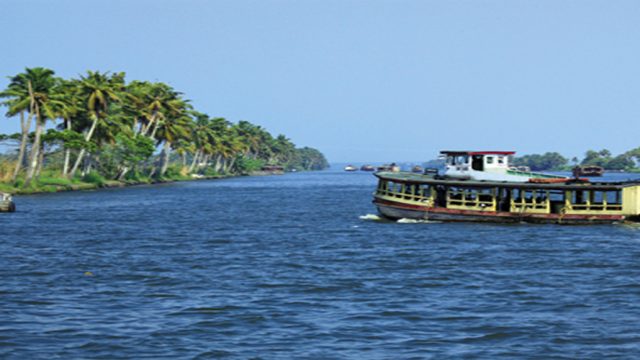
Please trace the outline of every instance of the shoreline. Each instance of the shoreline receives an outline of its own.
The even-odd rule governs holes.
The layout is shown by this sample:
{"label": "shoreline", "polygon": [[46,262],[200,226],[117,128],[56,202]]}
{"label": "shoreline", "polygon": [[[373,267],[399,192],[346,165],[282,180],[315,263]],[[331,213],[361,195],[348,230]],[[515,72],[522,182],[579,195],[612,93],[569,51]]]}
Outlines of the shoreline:
{"label": "shoreline", "polygon": [[223,179],[245,176],[252,176],[250,175],[218,175],[214,176],[206,176],[194,178],[162,179],[150,181],[126,181],[108,180],[103,183],[98,184],[92,183],[82,183],[65,185],[49,184],[42,185],[47,189],[24,189],[16,188],[14,192],[0,191],[0,193],[7,193],[14,197],[19,196],[37,195],[55,193],[82,191],[91,191],[95,190],[123,188],[146,185],[154,185],[181,182]]}
{"label": "shoreline", "polygon": [[43,194],[67,192],[80,191],[88,191],[106,189],[112,189],[148,185],[150,186],[154,185],[181,182],[185,182],[207,180],[217,180],[241,177],[258,177],[267,176],[282,175],[285,173],[258,171],[246,174],[218,175],[191,177],[183,177],[172,179],[162,179],[147,181],[127,181],[107,180],[101,184],[82,182],[75,184],[44,184],[38,189],[25,189],[15,188],[13,192],[0,191],[0,193],[6,193],[12,196],[38,195]]}

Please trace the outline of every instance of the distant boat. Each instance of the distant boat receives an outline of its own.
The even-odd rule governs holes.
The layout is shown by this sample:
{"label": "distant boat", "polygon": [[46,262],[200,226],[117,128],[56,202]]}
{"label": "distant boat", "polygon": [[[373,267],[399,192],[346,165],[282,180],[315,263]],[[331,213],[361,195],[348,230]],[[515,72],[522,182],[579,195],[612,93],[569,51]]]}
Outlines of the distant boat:
{"label": "distant boat", "polygon": [[573,173],[575,177],[583,176],[592,177],[598,177],[603,175],[605,171],[603,167],[592,165],[588,165],[584,166],[577,166],[573,168]]}
{"label": "distant boat", "polygon": [[359,169],[355,166],[351,165],[347,165],[344,169],[346,171],[351,172],[356,171]]}
{"label": "distant boat", "polygon": [[15,210],[15,205],[12,199],[12,195],[8,193],[0,193],[0,212],[14,212]]}
{"label": "distant boat", "polygon": [[375,168],[373,166],[369,165],[365,165],[361,166],[360,170],[362,171],[366,171],[370,172],[375,171]]}
{"label": "distant boat", "polygon": [[387,164],[377,167],[377,171],[394,172],[398,172],[400,171],[400,167],[394,163],[390,163],[392,164]]}
{"label": "distant boat", "polygon": [[410,170],[414,173],[423,173],[424,170],[423,167],[419,166],[420,165],[415,165],[416,166],[412,167],[412,170]]}

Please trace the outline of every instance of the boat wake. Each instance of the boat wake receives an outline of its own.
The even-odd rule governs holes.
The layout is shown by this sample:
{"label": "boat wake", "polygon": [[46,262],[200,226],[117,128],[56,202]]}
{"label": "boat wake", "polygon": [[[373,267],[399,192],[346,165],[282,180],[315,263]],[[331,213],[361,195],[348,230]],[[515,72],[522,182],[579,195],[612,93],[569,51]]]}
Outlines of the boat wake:
{"label": "boat wake", "polygon": [[384,220],[379,216],[374,214],[367,214],[365,215],[359,216],[359,219],[363,220],[374,221],[380,221]]}
{"label": "boat wake", "polygon": [[440,221],[434,221],[423,219],[425,220],[419,219],[412,219],[406,218],[402,218],[395,221],[398,223],[404,224],[431,223],[440,223]]}
{"label": "boat wake", "polygon": [[[359,219],[367,221],[384,222],[393,222],[395,221],[373,214],[359,215]],[[394,222],[397,223],[404,224],[431,223],[440,223],[440,221],[437,221],[417,219],[401,218]]]}

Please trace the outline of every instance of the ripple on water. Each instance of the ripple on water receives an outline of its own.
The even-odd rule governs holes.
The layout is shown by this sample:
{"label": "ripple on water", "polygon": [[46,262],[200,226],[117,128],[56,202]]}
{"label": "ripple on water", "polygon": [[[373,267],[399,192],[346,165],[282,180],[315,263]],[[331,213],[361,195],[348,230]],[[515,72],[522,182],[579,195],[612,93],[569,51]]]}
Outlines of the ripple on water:
{"label": "ripple on water", "polygon": [[261,178],[243,178],[102,191],[16,197],[20,211],[9,216],[0,236],[0,358],[351,358],[356,359],[493,358],[640,358],[640,281],[640,243],[636,226],[571,227],[390,221],[378,216],[370,200],[375,178],[367,174],[320,172]]}

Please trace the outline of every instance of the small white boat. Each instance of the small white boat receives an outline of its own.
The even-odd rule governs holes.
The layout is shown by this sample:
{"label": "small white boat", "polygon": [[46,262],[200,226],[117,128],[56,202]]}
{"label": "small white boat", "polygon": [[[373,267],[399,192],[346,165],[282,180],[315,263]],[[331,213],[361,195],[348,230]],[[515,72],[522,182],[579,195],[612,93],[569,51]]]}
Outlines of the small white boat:
{"label": "small white boat", "polygon": [[359,169],[355,166],[351,165],[347,165],[344,169],[345,171],[354,172],[352,171],[356,171]]}

